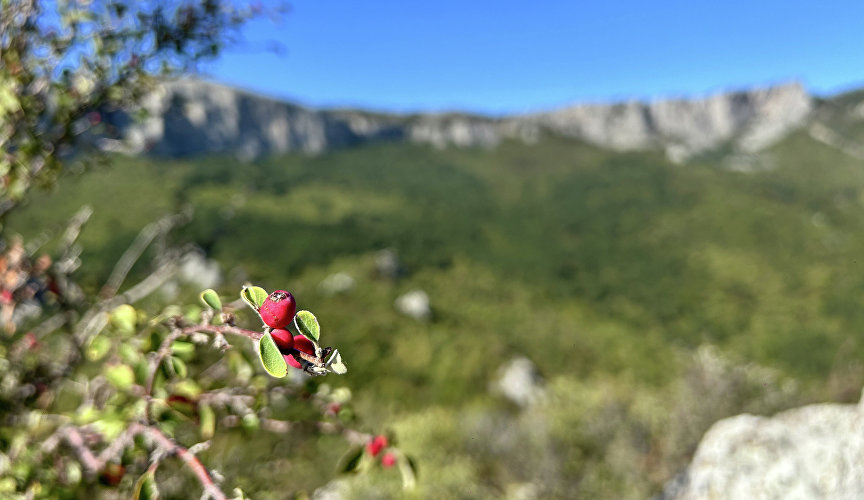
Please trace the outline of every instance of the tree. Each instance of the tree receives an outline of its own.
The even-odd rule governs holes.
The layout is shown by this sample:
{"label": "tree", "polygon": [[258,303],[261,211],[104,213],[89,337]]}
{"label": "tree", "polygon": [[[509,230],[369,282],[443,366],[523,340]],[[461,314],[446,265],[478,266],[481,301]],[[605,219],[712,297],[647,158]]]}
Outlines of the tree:
{"label": "tree", "polygon": [[219,0],[160,2],[58,0],[54,2],[41,2],[37,0],[1,0],[0,5],[0,176],[0,218],[21,201],[33,185],[47,186],[55,182],[66,160],[92,161],[93,156],[81,154],[81,148],[91,146],[96,136],[89,132],[100,123],[99,109],[112,107],[129,108],[152,86],[155,75],[168,75],[191,69],[200,59],[215,56],[236,34],[236,28],[261,8],[241,7]]}
{"label": "tree", "polygon": [[[139,304],[174,274],[184,249],[168,249],[163,236],[187,216],[173,213],[144,228],[123,254],[98,294],[89,293],[74,283],[80,252],[75,242],[91,214],[85,206],[56,237],[54,251],[42,251],[45,242],[28,242],[0,233],[0,497],[76,497],[99,482],[108,487],[120,487],[140,498],[158,497],[156,473],[169,458],[179,458],[208,498],[225,498],[220,476],[195,457],[220,429],[240,426],[251,432],[288,432],[302,427],[306,432],[340,434],[351,443],[340,467],[345,471],[398,465],[406,485],[414,483],[412,462],[385,438],[356,431],[348,404],[350,392],[313,385],[287,387],[279,379],[295,368],[314,376],[347,371],[338,350],[321,346],[318,319],[308,311],[295,312],[293,298],[284,290],[269,294],[255,285],[244,287],[238,299],[224,305],[218,293],[205,289],[198,304]],[[160,76],[190,70],[202,58],[213,56],[236,35],[236,28],[262,9],[213,0],[165,2],[0,0],[0,222],[37,186],[52,186],[70,163],[88,165],[100,158],[101,110],[133,107]],[[283,419],[270,403],[276,393],[290,396],[310,411],[302,423]],[[148,276],[131,286],[124,284],[133,266],[154,241],[163,245]],[[260,329],[241,328],[244,302],[264,324]],[[201,444],[181,444],[197,434]],[[222,368],[203,376],[214,364]],[[240,338],[233,348],[228,338]]]}

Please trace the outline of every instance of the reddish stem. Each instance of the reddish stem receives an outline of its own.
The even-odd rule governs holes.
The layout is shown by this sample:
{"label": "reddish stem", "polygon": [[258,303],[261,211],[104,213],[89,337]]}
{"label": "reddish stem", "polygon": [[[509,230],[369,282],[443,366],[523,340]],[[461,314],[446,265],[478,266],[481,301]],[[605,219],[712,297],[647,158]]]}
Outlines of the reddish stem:
{"label": "reddish stem", "polygon": [[[61,434],[64,439],[75,451],[78,455],[80,462],[91,476],[96,474],[103,470],[109,461],[116,460],[125,448],[133,443],[132,438],[137,435],[145,435],[159,447],[163,450],[166,456],[175,455],[183,461],[195,475],[205,492],[211,498],[218,500],[225,500],[226,496],[217,485],[206,468],[196,456],[154,427],[135,422],[129,425],[124,433],[97,457],[86,445],[79,429],[71,426],[62,429]],[[150,466],[156,466],[158,462]]]}

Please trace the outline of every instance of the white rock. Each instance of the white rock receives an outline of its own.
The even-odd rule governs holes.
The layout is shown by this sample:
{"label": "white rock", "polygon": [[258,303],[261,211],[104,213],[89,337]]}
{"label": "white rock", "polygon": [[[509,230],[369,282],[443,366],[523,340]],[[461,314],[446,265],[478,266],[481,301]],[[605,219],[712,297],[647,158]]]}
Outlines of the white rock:
{"label": "white rock", "polygon": [[395,302],[395,306],[398,311],[403,314],[418,320],[427,320],[431,315],[431,309],[428,295],[423,290],[415,289],[404,294],[397,298]]}
{"label": "white rock", "polygon": [[661,498],[682,500],[697,499],[775,499],[780,500],[809,499],[864,499],[864,413],[857,405],[821,404],[790,410],[769,418],[749,415],[741,415],[719,421],[704,436],[688,469],[668,485]]}
{"label": "white rock", "polygon": [[389,249],[385,249],[376,253],[375,258],[375,268],[377,273],[382,276],[392,279],[397,278],[401,271],[401,263],[395,250]]}
{"label": "white rock", "polygon": [[204,289],[217,287],[222,282],[222,274],[218,263],[206,257],[203,252],[197,251],[192,251],[183,256],[179,264],[178,276],[180,281],[193,285],[198,288]]}
{"label": "white rock", "polygon": [[355,285],[355,280],[348,274],[344,272],[336,272],[338,273],[331,274],[319,283],[319,288],[323,294],[331,295],[345,293],[353,289]]}
{"label": "white rock", "polygon": [[545,393],[543,379],[535,365],[530,359],[523,357],[518,357],[511,360],[499,369],[498,376],[491,386],[492,392],[502,395],[516,404],[522,407],[530,406],[543,399]]}

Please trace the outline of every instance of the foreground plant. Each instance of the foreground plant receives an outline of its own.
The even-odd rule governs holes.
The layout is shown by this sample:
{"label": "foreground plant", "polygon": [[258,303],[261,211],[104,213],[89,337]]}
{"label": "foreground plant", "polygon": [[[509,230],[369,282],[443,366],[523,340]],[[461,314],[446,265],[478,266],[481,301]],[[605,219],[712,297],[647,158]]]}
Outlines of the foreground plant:
{"label": "foreground plant", "polygon": [[[245,303],[258,315],[287,298],[285,290],[269,293],[257,286],[245,286],[240,293],[241,300],[225,305],[215,291],[208,289],[199,295],[206,308],[170,306],[152,318],[127,303],[102,314],[106,320],[83,336],[83,358],[66,358],[70,364],[61,375],[74,372],[75,363],[100,368],[95,376],[58,377],[50,384],[27,383],[35,393],[16,393],[17,399],[4,398],[6,403],[14,401],[23,408],[17,415],[6,415],[0,441],[8,443],[0,454],[0,497],[13,498],[60,497],[96,481],[107,487],[131,490],[135,498],[158,498],[159,492],[155,474],[168,458],[176,457],[192,474],[202,489],[202,498],[225,499],[222,475],[206,466],[197,456],[221,429],[243,428],[248,432],[293,432],[300,422],[276,419],[266,404],[270,392],[278,390],[283,396],[299,396],[302,386],[266,382],[242,352],[256,350],[258,361],[269,377],[285,378],[289,364],[312,377],[348,372],[337,349],[320,346],[321,329],[316,317],[309,311],[280,308],[284,315],[276,329],[264,323],[258,330],[238,327],[236,309]],[[364,448],[371,443],[389,453],[380,462],[384,468],[404,462],[403,483],[413,487],[414,465],[397,449],[389,446],[386,438],[356,431],[347,425],[354,419],[348,405],[351,393],[345,388],[332,389],[325,383],[297,403],[310,404],[320,413],[312,428],[316,432],[342,435],[351,445],[339,468],[344,472],[366,470],[361,460]],[[21,360],[45,358],[50,340],[44,336],[36,341],[23,334],[16,346]],[[197,353],[207,344],[223,356],[217,364],[193,375]],[[176,440],[176,432],[191,425],[197,425],[201,442],[185,445]],[[221,363],[223,375],[214,379],[212,374]],[[235,488],[234,497],[245,498],[243,492]],[[253,344],[244,348],[243,336]],[[229,338],[242,339],[234,346]]]}

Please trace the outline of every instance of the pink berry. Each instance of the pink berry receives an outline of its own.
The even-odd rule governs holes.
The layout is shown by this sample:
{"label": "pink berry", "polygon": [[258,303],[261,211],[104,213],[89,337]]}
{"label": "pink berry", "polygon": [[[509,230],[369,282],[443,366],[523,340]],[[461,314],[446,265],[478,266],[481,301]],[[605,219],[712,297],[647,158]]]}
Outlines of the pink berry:
{"label": "pink berry", "polygon": [[283,329],[275,329],[271,331],[271,335],[276,345],[282,354],[288,354],[294,347],[294,338],[290,331]]}
{"label": "pink berry", "polygon": [[296,303],[294,298],[289,292],[282,290],[277,290],[270,294],[260,307],[259,312],[265,324],[270,327],[278,329],[285,328],[293,319],[296,312]]}
{"label": "pink berry", "polygon": [[396,458],[393,454],[388,452],[383,455],[381,461],[383,467],[388,468],[393,467],[396,463]]}
{"label": "pink berry", "polygon": [[293,367],[294,368],[298,369],[302,369],[302,367],[301,363],[296,360],[293,355],[283,355],[283,357],[288,365]]}
{"label": "pink berry", "polygon": [[367,450],[370,455],[374,457],[378,455],[382,450],[388,446],[388,441],[386,436],[380,435],[376,435],[367,445]]}
{"label": "pink berry", "polygon": [[293,337],[294,345],[294,349],[296,350],[315,357],[316,354],[314,345],[311,340],[302,335],[297,335]]}

